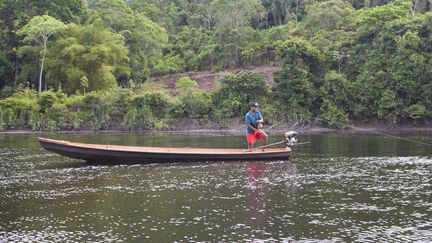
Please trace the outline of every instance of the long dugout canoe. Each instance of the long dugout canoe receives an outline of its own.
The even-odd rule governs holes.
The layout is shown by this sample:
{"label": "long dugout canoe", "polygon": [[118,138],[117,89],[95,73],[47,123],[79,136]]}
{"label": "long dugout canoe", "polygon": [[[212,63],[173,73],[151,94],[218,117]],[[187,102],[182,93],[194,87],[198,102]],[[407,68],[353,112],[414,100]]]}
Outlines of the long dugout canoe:
{"label": "long dugout canoe", "polygon": [[247,160],[269,160],[288,159],[291,152],[291,148],[266,148],[265,151],[258,150],[248,151],[244,149],[228,149],[206,148],[182,148],[160,147],[121,146],[117,145],[89,144],[58,140],[39,137],[38,140],[42,147],[47,150],[67,157],[84,160],[89,162],[104,163],[148,163],[181,162],[208,161],[224,161]]}

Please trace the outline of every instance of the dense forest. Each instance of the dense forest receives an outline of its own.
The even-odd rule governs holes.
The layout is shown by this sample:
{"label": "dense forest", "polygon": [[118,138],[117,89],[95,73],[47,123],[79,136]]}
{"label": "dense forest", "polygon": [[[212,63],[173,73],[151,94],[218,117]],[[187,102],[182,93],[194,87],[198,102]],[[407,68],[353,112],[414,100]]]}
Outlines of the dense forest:
{"label": "dense forest", "polygon": [[[225,128],[233,119],[241,122],[251,100],[261,102],[264,116],[270,123],[282,120],[314,122],[324,126],[343,127],[350,122],[365,123],[381,122],[419,124],[431,123],[432,114],[432,0],[157,0],[0,0],[0,130],[26,128],[35,130],[90,129],[101,130],[115,127],[133,130],[158,129],[175,129],[182,119],[193,119],[202,124],[214,122]],[[174,92],[168,92],[150,81],[152,77],[191,71],[213,71],[245,69],[252,66],[273,66],[279,68],[274,74],[274,84],[270,85],[263,76],[250,72],[231,73],[220,79],[215,89],[209,92],[198,88],[198,82],[185,76],[177,80]]]}

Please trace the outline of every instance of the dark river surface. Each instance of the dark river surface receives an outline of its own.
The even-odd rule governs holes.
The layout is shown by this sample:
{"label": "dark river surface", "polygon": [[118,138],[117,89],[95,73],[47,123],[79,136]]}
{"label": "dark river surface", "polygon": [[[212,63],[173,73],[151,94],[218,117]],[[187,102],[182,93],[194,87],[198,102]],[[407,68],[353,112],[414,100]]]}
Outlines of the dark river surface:
{"label": "dark river surface", "polygon": [[[289,160],[279,161],[264,161],[119,165],[88,165],[78,160],[70,159],[42,150],[36,140],[37,135],[0,135],[0,242],[47,241],[135,242],[270,241],[322,241],[393,242],[432,241],[432,147],[386,136],[364,133],[328,133],[302,134],[299,142],[310,141],[311,144],[295,147]],[[246,147],[244,135],[228,134],[144,133],[140,134],[44,134],[50,138],[92,143],[157,146],[189,147]],[[432,133],[393,133],[392,135],[432,144]],[[283,140],[283,135],[271,134],[271,143]]]}

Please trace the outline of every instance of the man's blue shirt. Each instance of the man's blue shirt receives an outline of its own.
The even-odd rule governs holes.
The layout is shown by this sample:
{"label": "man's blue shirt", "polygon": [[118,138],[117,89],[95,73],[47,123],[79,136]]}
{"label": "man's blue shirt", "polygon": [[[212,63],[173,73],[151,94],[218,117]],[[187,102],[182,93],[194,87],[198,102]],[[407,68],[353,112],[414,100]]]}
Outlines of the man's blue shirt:
{"label": "man's blue shirt", "polygon": [[254,115],[252,115],[250,111],[245,115],[245,119],[247,128],[247,133],[249,133],[250,134],[255,132],[254,130],[250,129],[248,125],[251,124],[254,128],[258,128],[258,125],[257,121],[262,119],[261,115],[259,111],[256,111]]}

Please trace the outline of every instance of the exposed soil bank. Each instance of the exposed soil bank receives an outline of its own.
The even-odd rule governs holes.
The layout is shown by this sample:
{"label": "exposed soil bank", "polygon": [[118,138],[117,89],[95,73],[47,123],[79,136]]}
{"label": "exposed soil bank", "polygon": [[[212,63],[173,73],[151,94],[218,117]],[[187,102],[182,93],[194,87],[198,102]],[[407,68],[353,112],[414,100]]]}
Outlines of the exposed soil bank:
{"label": "exposed soil bank", "polygon": [[[128,133],[142,133],[157,132],[180,133],[220,133],[241,134],[245,133],[245,126],[242,124],[232,125],[226,128],[220,128],[207,124],[202,126],[196,123],[185,126],[179,126],[175,129],[159,130],[131,131],[114,128],[112,129],[97,131],[93,130],[64,130],[52,132],[46,131],[36,131],[29,129],[25,129],[5,130],[0,132],[0,135],[5,134],[44,134],[48,133],[69,134],[105,134]],[[275,128],[264,127],[264,131],[268,133],[283,133],[292,130],[304,133],[338,132],[353,132],[357,133],[378,132],[388,132],[392,133],[405,132],[432,132],[432,126],[415,126],[403,125],[399,126],[373,125],[356,125],[354,126],[349,126],[345,129],[340,129],[316,126],[302,127],[284,127],[282,126]]]}
{"label": "exposed soil bank", "polygon": [[238,69],[226,70],[217,72],[205,71],[195,71],[181,73],[171,74],[161,76],[157,76],[152,78],[152,82],[158,83],[162,83],[164,87],[169,90],[171,94],[175,94],[175,84],[178,79],[182,77],[189,77],[197,82],[199,86],[199,89],[209,91],[214,89],[218,82],[217,81],[221,78],[227,74],[237,74],[241,72],[246,71],[256,73],[264,77],[269,86],[272,87],[274,84],[274,72],[280,69],[280,67],[260,66],[255,67],[251,67]]}

